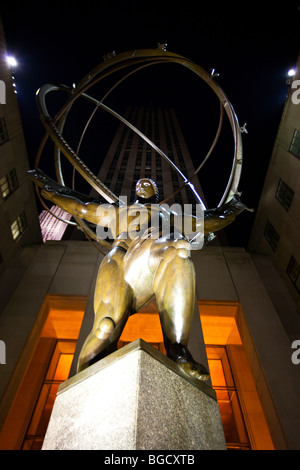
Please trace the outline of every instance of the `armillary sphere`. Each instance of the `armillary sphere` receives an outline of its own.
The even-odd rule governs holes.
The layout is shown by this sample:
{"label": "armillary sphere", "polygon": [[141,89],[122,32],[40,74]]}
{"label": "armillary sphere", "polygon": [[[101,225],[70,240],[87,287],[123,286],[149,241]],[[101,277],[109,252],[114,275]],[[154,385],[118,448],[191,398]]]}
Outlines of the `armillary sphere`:
{"label": "armillary sphere", "polygon": [[[46,129],[46,133],[40,145],[36,159],[35,168],[38,168],[42,152],[48,138],[52,139],[55,145],[55,169],[58,182],[61,186],[65,186],[61,164],[61,152],[72,165],[93,188],[109,203],[115,203],[122,204],[122,200],[107,187],[86,165],[78,155],[80,143],[76,152],[72,149],[63,136],[63,131],[69,111],[77,99],[82,98],[94,104],[95,107],[85,127],[80,139],[81,143],[88,126],[97,110],[101,108],[116,118],[131,129],[157,152],[182,178],[182,186],[187,185],[194,194],[197,203],[201,204],[202,210],[207,208],[192,184],[192,179],[201,169],[212,153],[220,134],[225,110],[232,130],[234,142],[234,150],[231,171],[225,190],[219,202],[218,207],[231,200],[238,190],[242,166],[242,145],[241,130],[234,109],[223,91],[216,81],[214,70],[210,73],[183,56],[167,51],[165,45],[159,45],[158,49],[147,49],[135,50],[118,54],[112,53],[106,56],[104,60],[81,80],[76,87],[69,87],[62,85],[45,84],[37,91],[37,101],[41,119]],[[220,115],[218,128],[213,142],[206,156],[192,176],[188,179],[169,157],[145,135],[131,123],[104,103],[104,101],[113,90],[131,75],[145,68],[162,63],[175,63],[190,70],[203,80],[213,91],[219,99],[220,105]],[[124,70],[125,75],[114,84],[100,101],[91,96],[87,93],[90,88],[105,78]],[[67,101],[54,118],[50,117],[46,104],[46,96],[52,91],[64,91],[68,96]],[[94,231],[81,219],[75,217],[75,222],[64,220],[58,217],[47,208],[39,195],[43,206],[55,217],[68,224],[79,225],[88,237],[97,242],[105,249],[111,249],[110,243],[99,239]]]}

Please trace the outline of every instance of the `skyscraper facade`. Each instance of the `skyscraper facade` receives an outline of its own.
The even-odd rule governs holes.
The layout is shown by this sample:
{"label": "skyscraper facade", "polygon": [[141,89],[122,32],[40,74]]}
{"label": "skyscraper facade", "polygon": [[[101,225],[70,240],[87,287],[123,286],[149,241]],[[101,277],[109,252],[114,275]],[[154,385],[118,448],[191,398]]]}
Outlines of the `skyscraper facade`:
{"label": "skyscraper facade", "polygon": [[[134,202],[135,186],[138,179],[143,177],[153,179],[157,184],[160,202],[165,200],[170,205],[174,203],[185,204],[195,204],[196,200],[190,188],[186,186],[182,187],[184,181],[177,171],[146,142],[131,129],[121,124],[111,144],[98,176],[116,195],[126,196],[129,202]],[[180,128],[174,109],[168,108],[132,107],[126,110],[125,118],[144,134],[172,160],[186,178],[191,178],[195,170],[190,154]],[[203,196],[197,175],[191,182],[203,200]]]}

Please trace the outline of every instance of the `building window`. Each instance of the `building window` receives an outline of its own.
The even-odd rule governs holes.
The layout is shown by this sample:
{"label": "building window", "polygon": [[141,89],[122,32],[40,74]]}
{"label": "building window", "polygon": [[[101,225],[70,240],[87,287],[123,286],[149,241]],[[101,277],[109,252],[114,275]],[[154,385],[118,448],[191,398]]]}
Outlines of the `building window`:
{"label": "building window", "polygon": [[25,374],[11,406],[0,433],[0,449],[29,450],[41,450],[56,393],[60,383],[67,380],[70,374],[70,369],[88,298],[84,296],[65,296],[47,295],[39,312],[36,319],[36,326],[43,325],[39,338],[33,339],[34,352],[27,365]]}
{"label": "building window", "polygon": [[11,230],[13,238],[15,241],[19,239],[22,234],[25,230],[27,226],[26,216],[24,210],[13,223],[11,226]]}
{"label": "building window", "polygon": [[59,385],[68,379],[69,374],[75,351],[76,341],[69,341],[63,340],[57,342],[46,374],[33,412],[31,418],[22,447],[22,450],[41,450],[47,428],[58,390]]}
{"label": "building window", "polygon": [[267,223],[264,234],[265,237],[269,243],[273,251],[275,252],[279,241],[280,237],[278,233],[273,226],[270,221],[267,221]]}
{"label": "building window", "polygon": [[6,118],[2,117],[0,119],[0,145],[2,145],[3,144],[9,140],[8,135],[7,129],[6,126],[5,119]]}
{"label": "building window", "polygon": [[289,152],[297,158],[300,159],[300,131],[296,129],[295,128],[294,133],[290,144],[289,151]]}
{"label": "building window", "polygon": [[300,293],[300,267],[293,256],[291,256],[286,272],[288,276],[299,293]]}
{"label": "building window", "polygon": [[246,428],[244,419],[230,365],[226,349],[226,346],[207,346],[206,349],[212,385],[212,387],[216,393],[216,397],[218,402],[226,443],[227,449],[236,450],[251,450],[248,434]]}
{"label": "building window", "polygon": [[292,201],[294,196],[294,192],[284,181],[280,179],[279,182],[276,194],[276,197],[280,202],[284,208],[288,211],[291,206]]}
{"label": "building window", "polygon": [[16,171],[17,170],[13,169],[7,175],[0,179],[0,186],[3,199],[7,199],[18,187],[18,181]]}

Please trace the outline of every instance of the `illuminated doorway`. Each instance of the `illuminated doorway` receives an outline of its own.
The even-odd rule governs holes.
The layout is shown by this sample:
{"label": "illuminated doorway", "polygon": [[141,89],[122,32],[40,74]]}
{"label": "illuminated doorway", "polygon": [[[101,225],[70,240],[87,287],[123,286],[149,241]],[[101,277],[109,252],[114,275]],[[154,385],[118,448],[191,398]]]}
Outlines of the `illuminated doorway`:
{"label": "illuminated doorway", "polygon": [[242,412],[236,387],[234,382],[228,357],[225,346],[207,346],[206,349],[212,386],[215,391],[220,411],[227,449],[234,450],[250,450],[251,448]]}
{"label": "illuminated doorway", "polygon": [[20,384],[0,434],[0,450],[12,450],[29,449],[36,450],[41,448],[59,384],[68,378],[69,373],[87,302],[87,298],[78,296],[61,296],[47,295],[39,313],[28,342],[27,346],[31,351],[30,360],[23,375],[19,380]]}
{"label": "illuminated doorway", "polygon": [[227,448],[231,449],[275,450],[264,413],[247,358],[238,326],[244,322],[245,317],[239,302],[232,302],[198,301],[198,305],[211,376],[212,385],[216,392],[222,419]]}
{"label": "illuminated doorway", "polygon": [[[21,449],[22,450],[41,450],[54,403],[58,390],[59,385],[68,379],[72,363],[76,345],[76,341],[59,340],[54,342],[53,347],[53,351],[47,371],[44,378],[38,398],[31,417]],[[42,340],[40,346],[44,347],[43,342]]]}

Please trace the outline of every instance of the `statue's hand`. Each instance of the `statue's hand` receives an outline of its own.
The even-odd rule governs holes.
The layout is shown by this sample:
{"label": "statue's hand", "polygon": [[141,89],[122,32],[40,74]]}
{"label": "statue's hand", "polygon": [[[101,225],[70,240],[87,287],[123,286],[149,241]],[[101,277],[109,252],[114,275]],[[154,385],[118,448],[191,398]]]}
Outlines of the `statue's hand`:
{"label": "statue's hand", "polygon": [[53,194],[62,192],[65,194],[72,191],[70,189],[62,186],[57,182],[53,180],[45,174],[42,170],[38,169],[34,169],[27,172],[30,179],[38,186],[42,189],[41,194],[43,194],[47,199],[51,198]]}
{"label": "statue's hand", "polygon": [[248,207],[244,204],[241,202],[239,193],[238,195],[237,193],[229,202],[219,209],[223,209],[225,215],[228,214],[236,214],[240,213],[244,210],[246,210],[250,212],[254,212],[254,209]]}
{"label": "statue's hand", "polygon": [[28,173],[28,177],[37,185],[40,187],[44,188],[47,184],[49,181],[49,179],[45,173],[38,169],[33,169],[35,170],[30,170],[26,173]]}
{"label": "statue's hand", "polygon": [[52,188],[46,185],[43,189],[42,188],[41,194],[44,198],[51,201],[54,197],[56,193],[55,192]]}
{"label": "statue's hand", "polygon": [[56,193],[54,186],[55,182],[52,180],[44,173],[39,169],[36,169],[28,171],[28,175],[31,180],[38,186],[42,188],[41,193],[41,194],[45,199],[49,200],[53,200],[54,197]]}

